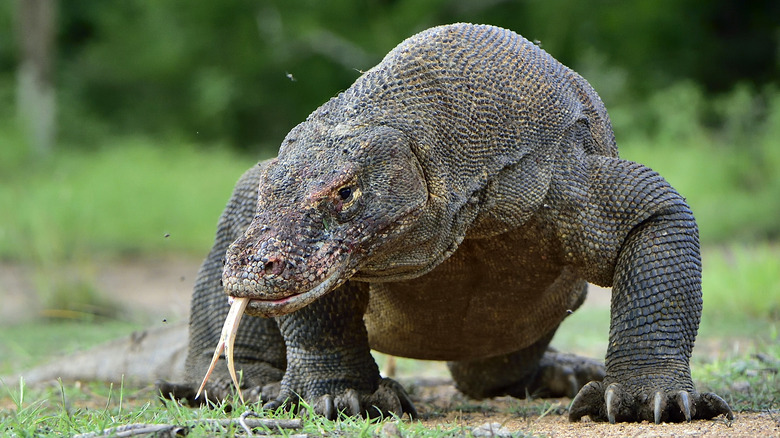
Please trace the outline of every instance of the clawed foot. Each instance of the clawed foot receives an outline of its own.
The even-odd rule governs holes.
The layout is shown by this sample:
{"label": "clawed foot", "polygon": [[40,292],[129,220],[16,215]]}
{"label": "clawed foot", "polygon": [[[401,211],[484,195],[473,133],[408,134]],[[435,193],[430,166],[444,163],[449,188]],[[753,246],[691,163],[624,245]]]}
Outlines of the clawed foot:
{"label": "clawed foot", "polygon": [[596,421],[622,422],[653,421],[657,424],[661,422],[673,422],[690,421],[694,419],[710,419],[723,414],[728,420],[733,420],[733,414],[727,403],[720,397],[713,393],[700,393],[684,391],[667,392],[660,390],[639,396],[635,396],[627,391],[618,383],[612,383],[605,387],[604,382],[591,382],[582,388],[572,402],[569,415],[569,421],[578,421],[585,415]]}
{"label": "clawed foot", "polygon": [[[314,412],[329,419],[336,419],[341,414],[352,416],[360,415],[367,418],[385,417],[393,414],[400,415],[407,414],[413,418],[417,418],[417,412],[408,395],[401,385],[393,380],[385,378],[380,381],[378,389],[371,394],[362,394],[353,389],[347,389],[335,394],[325,394],[308,401]],[[299,400],[297,396],[289,391],[283,390],[276,399],[264,405],[263,409],[292,408],[299,404]]]}
{"label": "clawed foot", "polygon": [[540,361],[536,380],[529,387],[529,392],[538,397],[574,397],[587,382],[594,381],[602,381],[605,375],[604,362],[571,354],[547,351]]}

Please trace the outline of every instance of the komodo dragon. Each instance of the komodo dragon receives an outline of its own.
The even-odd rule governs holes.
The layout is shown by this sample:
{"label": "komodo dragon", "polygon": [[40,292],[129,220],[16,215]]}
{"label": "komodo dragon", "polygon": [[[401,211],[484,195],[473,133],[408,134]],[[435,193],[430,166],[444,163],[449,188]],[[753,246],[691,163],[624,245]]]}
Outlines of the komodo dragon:
{"label": "komodo dragon", "polygon": [[[660,175],[641,164],[619,159],[609,117],[598,95],[584,79],[533,44],[511,31],[484,25],[456,24],[431,28],[404,41],[350,87],[321,106],[286,136],[275,159],[259,163],[242,176],[219,222],[215,244],[201,268],[192,300],[187,384],[160,383],[163,394],[192,401],[195,385],[207,370],[214,346],[227,344],[226,356],[242,371],[241,386],[251,399],[264,399],[268,408],[297,404],[302,398],[322,414],[417,413],[401,385],[381,376],[369,349],[406,357],[447,361],[457,387],[468,396],[575,395],[568,418],[575,421],[586,415],[599,421],[680,421],[733,415],[726,402],[715,394],[695,391],[688,365],[702,309],[700,256],[697,225],[687,203]],[[556,352],[547,347],[558,325],[584,300],[587,282],[612,287],[611,322],[605,368],[598,362]],[[205,389],[209,399],[221,399],[232,393],[229,374],[220,368]],[[226,330],[245,312],[250,315],[235,335],[219,333],[230,307],[225,291],[233,304]]]}

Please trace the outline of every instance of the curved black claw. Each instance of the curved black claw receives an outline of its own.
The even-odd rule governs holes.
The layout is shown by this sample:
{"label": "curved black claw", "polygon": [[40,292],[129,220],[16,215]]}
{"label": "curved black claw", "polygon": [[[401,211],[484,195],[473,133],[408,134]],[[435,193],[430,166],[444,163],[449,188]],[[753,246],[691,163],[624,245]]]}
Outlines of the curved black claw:
{"label": "curved black claw", "polygon": [[713,393],[705,393],[700,394],[699,403],[697,406],[699,418],[713,418],[722,414],[730,421],[734,419],[733,413],[727,402],[717,395]]}
{"label": "curved black claw", "polygon": [[[380,381],[377,389],[372,394],[362,394],[351,388],[341,391],[335,395],[325,394],[311,400],[310,404],[314,412],[331,420],[336,419],[341,414],[349,416],[361,416],[369,418],[384,417],[394,414],[400,415],[407,414],[412,418],[417,418],[417,412],[408,395],[401,385],[391,379],[384,378]],[[264,405],[263,409],[274,410],[280,408],[290,409],[299,404],[299,397],[282,390],[277,398]]]}
{"label": "curved black claw", "polygon": [[727,403],[720,397],[712,393],[699,393],[682,390],[671,392],[657,390],[648,395],[635,396],[627,391],[618,383],[611,383],[605,389],[603,382],[590,382],[577,395],[572,402],[569,414],[569,421],[578,421],[584,416],[588,416],[595,421],[624,422],[641,421],[645,420],[657,423],[691,421],[695,419],[710,419],[723,414],[728,420],[733,420],[733,413]]}
{"label": "curved black claw", "polygon": [[603,383],[599,381],[592,381],[581,388],[579,392],[574,398],[570,406],[569,413],[569,421],[579,421],[582,417],[587,416],[596,421],[600,419],[606,418],[604,396]]}

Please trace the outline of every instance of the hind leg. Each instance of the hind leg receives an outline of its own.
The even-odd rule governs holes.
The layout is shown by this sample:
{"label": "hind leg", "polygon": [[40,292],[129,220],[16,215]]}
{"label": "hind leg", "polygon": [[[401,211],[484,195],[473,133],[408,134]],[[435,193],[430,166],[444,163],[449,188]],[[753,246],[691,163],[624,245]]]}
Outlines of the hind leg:
{"label": "hind leg", "polygon": [[[524,398],[528,395],[535,397],[574,397],[584,385],[593,380],[599,381],[603,379],[605,372],[604,364],[596,360],[575,355],[558,352],[549,346],[557,327],[533,344],[518,351],[503,355],[464,361],[448,362],[448,366],[458,389],[468,396],[479,399],[504,395],[508,395],[519,398]],[[583,302],[587,292],[587,283],[577,282],[573,289],[573,301],[572,310],[576,310]]]}
{"label": "hind leg", "polygon": [[558,352],[548,346],[554,332],[529,347],[509,354],[467,361],[448,362],[448,366],[458,389],[465,394],[477,399],[508,395],[519,398],[534,397],[574,397],[582,387],[590,381],[603,379],[605,371],[603,362],[575,355]]}

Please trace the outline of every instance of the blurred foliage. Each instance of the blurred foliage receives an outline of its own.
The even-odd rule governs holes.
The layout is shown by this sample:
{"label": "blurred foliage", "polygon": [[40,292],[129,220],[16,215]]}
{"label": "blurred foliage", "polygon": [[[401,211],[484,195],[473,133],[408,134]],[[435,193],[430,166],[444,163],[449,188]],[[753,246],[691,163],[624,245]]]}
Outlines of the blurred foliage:
{"label": "blurred foliage", "polygon": [[[62,261],[85,262],[98,256],[145,256],[164,252],[204,255],[212,242],[215,223],[238,176],[263,154],[241,154],[219,144],[195,147],[189,142],[125,136],[111,139],[110,148],[57,150],[51,157],[28,163],[17,145],[22,144],[20,131],[0,121],[0,260],[32,262],[47,276]],[[780,92],[769,89],[759,93],[743,85],[717,98],[705,96],[703,89],[693,83],[679,83],[654,93],[638,111],[629,102],[613,106],[611,110],[619,136],[621,157],[646,164],[660,173],[687,199],[696,216],[703,243],[755,242],[765,239],[780,240]]]}
{"label": "blurred foliage", "polygon": [[758,91],[745,84],[736,86],[731,92],[708,98],[701,87],[691,82],[680,82],[653,94],[644,105],[615,105],[610,110],[618,138],[621,157],[648,165],[665,177],[688,201],[697,217],[703,241],[707,243],[742,240],[780,239],[780,109],[780,92],[771,86]]}
{"label": "blurred foliage", "polygon": [[274,154],[283,136],[325,100],[347,87],[403,39],[433,25],[462,21],[496,24],[519,32],[585,76],[599,92],[610,111],[623,157],[652,166],[687,197],[698,219],[705,243],[780,238],[780,63],[780,2],[769,0],[638,0],[633,2],[556,0],[333,0],[227,0],[219,3],[176,0],[101,2],[74,0],[59,3],[56,74],[59,108],[60,149],[49,157],[31,157],[27,140],[14,117],[15,71],[19,55],[14,9],[17,2],[0,2],[0,259],[43,260],[81,259],[95,251],[129,254],[171,250],[200,253],[209,247],[214,223],[234,181],[251,160]]}
{"label": "blurred foliage", "polygon": [[[644,99],[649,92],[686,79],[701,85],[706,94],[728,91],[742,81],[758,88],[778,79],[778,51],[780,4],[773,0],[744,2],[737,0],[639,0],[635,1],[517,0],[331,0],[230,0],[219,2],[193,2],[182,0],[99,2],[88,0],[68,0],[59,6],[57,83],[60,106],[60,138],[68,144],[91,145],[103,143],[108,135],[142,133],[207,143],[218,141],[257,151],[258,146],[274,150],[286,132],[326,99],[348,86],[401,40],[430,26],[459,21],[488,23],[506,27],[537,41],[554,56],[586,75],[608,104]],[[17,49],[14,44],[13,1],[0,4],[0,99],[11,98]],[[8,114],[13,105],[1,106],[0,117]]]}
{"label": "blurred foliage", "polygon": [[0,260],[22,260],[42,267],[47,275],[63,261],[86,262],[101,255],[126,256],[160,254],[170,252],[202,255],[211,245],[217,220],[238,177],[254,162],[252,157],[241,156],[223,148],[195,148],[190,145],[155,142],[130,138],[113,141],[113,147],[92,151],[56,151],[52,158],[25,165],[5,166],[12,161],[3,155],[5,151],[13,151],[0,135]]}

